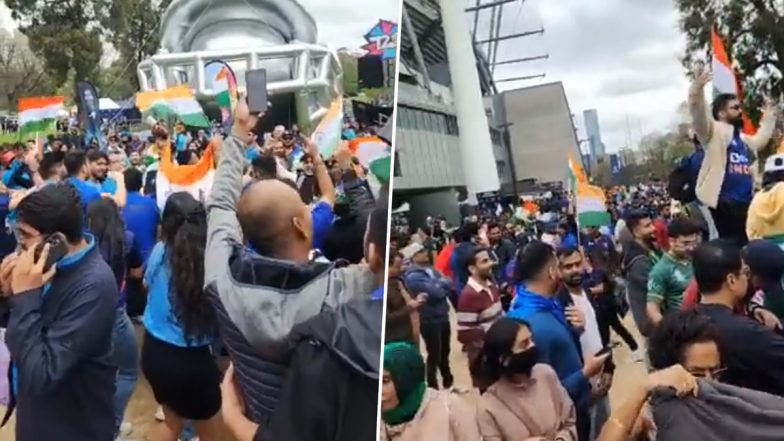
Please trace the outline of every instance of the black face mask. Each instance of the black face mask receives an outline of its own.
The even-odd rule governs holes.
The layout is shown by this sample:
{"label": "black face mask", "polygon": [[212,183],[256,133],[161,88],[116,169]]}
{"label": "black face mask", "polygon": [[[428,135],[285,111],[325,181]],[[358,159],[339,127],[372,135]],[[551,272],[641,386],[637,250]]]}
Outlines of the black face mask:
{"label": "black face mask", "polygon": [[538,354],[537,347],[535,346],[527,350],[519,353],[513,354],[509,357],[507,366],[506,367],[506,375],[509,376],[517,374],[523,374],[530,377],[533,366],[538,362]]}

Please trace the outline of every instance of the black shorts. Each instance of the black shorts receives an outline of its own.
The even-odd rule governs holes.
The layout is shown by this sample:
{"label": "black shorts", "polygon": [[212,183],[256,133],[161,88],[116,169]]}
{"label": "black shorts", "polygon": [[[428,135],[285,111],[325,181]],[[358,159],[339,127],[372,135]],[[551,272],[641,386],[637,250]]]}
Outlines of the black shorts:
{"label": "black shorts", "polygon": [[150,384],[157,402],[171,409],[184,419],[197,420],[206,420],[219,413],[221,406],[221,397],[220,390],[221,374],[209,348],[205,346],[188,348],[172,345],[156,338],[145,331],[141,360],[142,372]]}

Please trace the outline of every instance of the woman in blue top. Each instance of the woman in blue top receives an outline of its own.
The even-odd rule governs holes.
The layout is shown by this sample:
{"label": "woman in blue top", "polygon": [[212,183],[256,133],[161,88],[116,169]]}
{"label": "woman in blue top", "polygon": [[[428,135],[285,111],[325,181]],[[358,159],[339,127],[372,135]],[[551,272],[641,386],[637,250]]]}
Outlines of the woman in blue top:
{"label": "woman in blue top", "polygon": [[126,230],[117,205],[112,199],[102,198],[90,203],[87,208],[88,229],[94,235],[99,251],[114,273],[120,295],[118,300],[113,338],[113,360],[118,369],[116,381],[115,400],[115,435],[126,435],[132,430],[129,423],[122,424],[125,411],[138,379],[138,346],[133,326],[126,312],[126,296],[124,287],[126,275],[130,273],[134,278],[140,278],[143,270],[143,263],[140,253],[133,245],[133,234]]}
{"label": "woman in blue top", "polygon": [[147,438],[152,441],[176,441],[183,428],[184,420],[194,420],[200,441],[216,441],[219,435],[219,413],[221,406],[220,373],[211,353],[210,346],[216,334],[216,324],[214,312],[203,289],[204,259],[207,226],[205,208],[188,193],[181,192],[170,195],[163,210],[161,225],[162,240],[156,244],[147,263],[144,280],[148,290],[148,301],[143,318],[143,323],[146,330],[142,351],[142,370],[164,412],[165,421],[153,427]]}

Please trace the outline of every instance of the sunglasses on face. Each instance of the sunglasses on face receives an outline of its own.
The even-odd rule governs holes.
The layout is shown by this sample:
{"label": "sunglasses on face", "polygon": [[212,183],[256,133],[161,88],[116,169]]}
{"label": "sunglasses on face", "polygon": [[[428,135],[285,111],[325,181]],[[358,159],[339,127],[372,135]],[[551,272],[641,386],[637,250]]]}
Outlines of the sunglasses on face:
{"label": "sunglasses on face", "polygon": [[726,373],[727,369],[722,367],[719,368],[709,369],[690,370],[689,373],[697,378],[702,378],[719,379],[722,375]]}

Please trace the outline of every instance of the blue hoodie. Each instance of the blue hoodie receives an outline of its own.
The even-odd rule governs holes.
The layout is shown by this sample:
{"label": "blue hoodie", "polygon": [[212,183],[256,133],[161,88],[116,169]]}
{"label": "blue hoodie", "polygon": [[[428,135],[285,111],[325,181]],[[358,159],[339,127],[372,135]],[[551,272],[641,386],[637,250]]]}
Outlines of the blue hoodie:
{"label": "blue hoodie", "polygon": [[589,406],[591,384],[582,372],[583,364],[581,353],[571,327],[566,320],[563,308],[555,298],[547,298],[527,290],[519,284],[516,288],[516,296],[507,316],[513,319],[523,320],[529,324],[539,355],[539,362],[550,365],[556,372],[561,382],[577,408]]}

